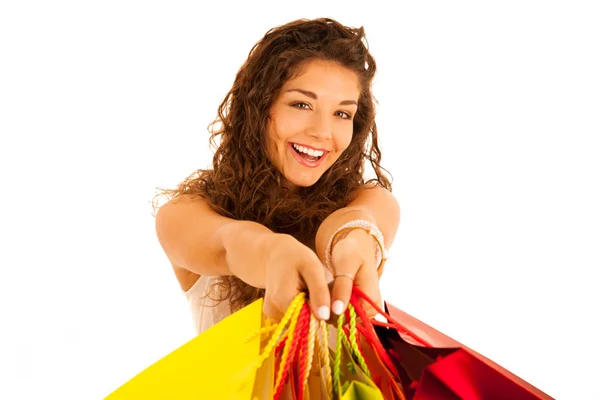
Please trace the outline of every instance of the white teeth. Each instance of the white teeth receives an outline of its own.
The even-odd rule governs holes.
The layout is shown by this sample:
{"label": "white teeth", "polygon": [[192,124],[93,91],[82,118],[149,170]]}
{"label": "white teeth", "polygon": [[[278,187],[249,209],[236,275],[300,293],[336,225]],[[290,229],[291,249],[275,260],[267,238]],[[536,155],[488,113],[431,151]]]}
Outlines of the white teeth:
{"label": "white teeth", "polygon": [[323,151],[310,149],[303,146],[297,144],[293,144],[293,147],[300,152],[307,154],[314,157],[321,157],[324,153]]}

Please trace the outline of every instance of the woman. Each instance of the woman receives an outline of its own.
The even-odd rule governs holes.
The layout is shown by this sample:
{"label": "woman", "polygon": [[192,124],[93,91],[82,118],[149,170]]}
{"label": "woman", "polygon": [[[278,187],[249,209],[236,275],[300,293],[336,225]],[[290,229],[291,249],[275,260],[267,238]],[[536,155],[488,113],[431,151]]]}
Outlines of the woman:
{"label": "woman", "polygon": [[[392,244],[399,222],[399,207],[380,165],[381,155],[378,145],[374,101],[370,89],[377,66],[364,43],[364,30],[346,27],[331,19],[294,21],[271,30],[254,46],[238,73],[232,88],[220,106],[217,119],[212,125],[211,143],[216,147],[212,169],[198,171],[186,179],[174,190],[164,191],[171,198],[156,214],[156,230],[159,241],[172,265],[179,282],[191,303],[197,331],[201,332],[231,313],[264,296],[264,314],[272,320],[279,320],[297,293],[307,289],[312,310],[319,319],[326,320],[344,311],[349,301],[353,284],[361,288],[375,301],[381,302],[379,282],[387,248]],[[370,162],[377,177],[366,182],[363,176],[365,160]]]}

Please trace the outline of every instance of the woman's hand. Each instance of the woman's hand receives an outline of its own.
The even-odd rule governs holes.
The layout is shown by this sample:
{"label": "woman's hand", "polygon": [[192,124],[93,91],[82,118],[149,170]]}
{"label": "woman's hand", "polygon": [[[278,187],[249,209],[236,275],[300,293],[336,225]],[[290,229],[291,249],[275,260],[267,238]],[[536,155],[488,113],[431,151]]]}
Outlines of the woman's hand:
{"label": "woman's hand", "polygon": [[[376,263],[376,243],[374,238],[367,232],[362,229],[352,229],[346,236],[334,243],[331,253],[331,260],[333,269],[334,281],[332,296],[333,301],[332,311],[338,315],[345,311],[350,299],[353,285],[359,287],[375,303],[380,305],[382,299],[379,286],[379,276]],[[377,314],[376,310],[369,304],[364,303],[363,305],[368,315],[372,317]]]}
{"label": "woman's hand", "polygon": [[308,289],[309,303],[313,312],[319,319],[326,320],[330,319],[330,292],[326,280],[325,269],[321,261],[313,251],[290,235],[282,234],[274,234],[269,251],[269,255],[266,267],[265,293],[263,307],[263,311],[268,318],[277,321],[281,319],[297,294]]}

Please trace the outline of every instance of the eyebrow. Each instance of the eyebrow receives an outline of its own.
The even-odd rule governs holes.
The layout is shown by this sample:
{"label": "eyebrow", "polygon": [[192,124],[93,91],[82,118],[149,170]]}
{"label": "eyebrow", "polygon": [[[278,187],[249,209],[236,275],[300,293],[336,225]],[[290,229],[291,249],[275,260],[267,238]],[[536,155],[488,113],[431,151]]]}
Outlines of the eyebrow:
{"label": "eyebrow", "polygon": [[[305,95],[306,96],[316,100],[318,99],[318,96],[313,92],[301,89],[294,88],[296,89],[290,89],[285,92],[298,92]],[[357,105],[357,101],[353,100],[344,100],[339,103],[339,105]]]}

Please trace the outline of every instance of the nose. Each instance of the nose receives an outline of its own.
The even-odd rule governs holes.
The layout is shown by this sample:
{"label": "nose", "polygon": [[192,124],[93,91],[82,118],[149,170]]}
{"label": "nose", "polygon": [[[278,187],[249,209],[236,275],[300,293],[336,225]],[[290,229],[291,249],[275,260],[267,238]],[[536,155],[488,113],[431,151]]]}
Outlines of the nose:
{"label": "nose", "polygon": [[332,137],[332,127],[331,118],[323,113],[315,113],[310,131],[310,136],[320,140],[330,140]]}

